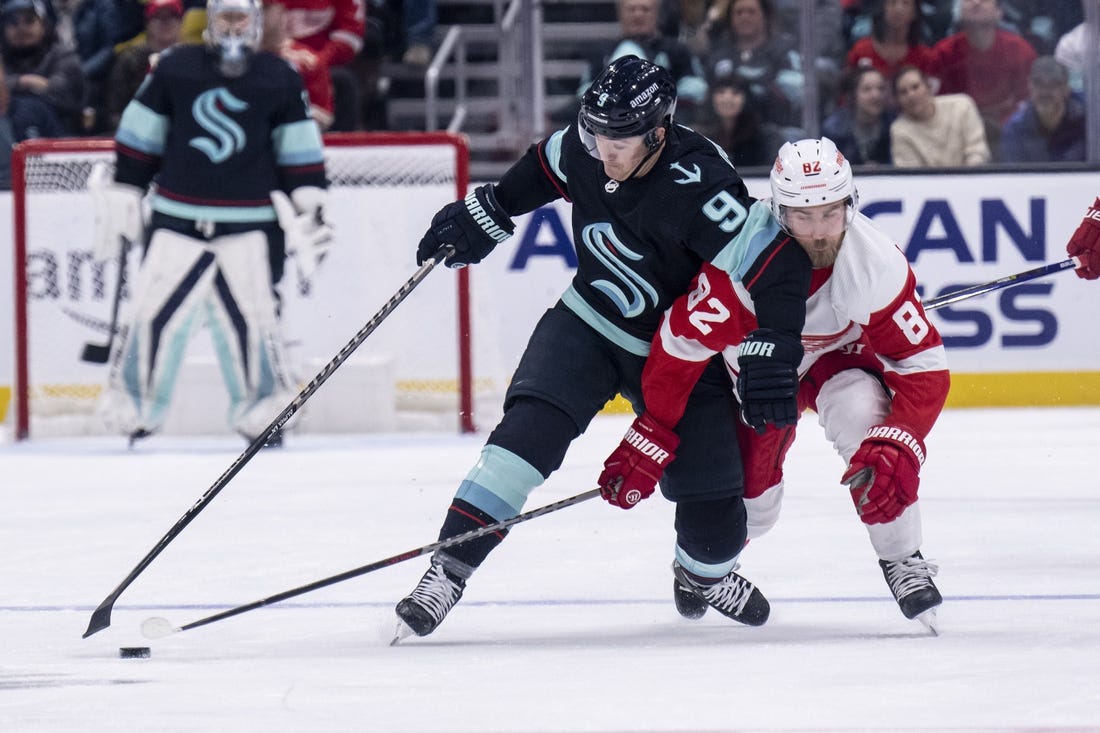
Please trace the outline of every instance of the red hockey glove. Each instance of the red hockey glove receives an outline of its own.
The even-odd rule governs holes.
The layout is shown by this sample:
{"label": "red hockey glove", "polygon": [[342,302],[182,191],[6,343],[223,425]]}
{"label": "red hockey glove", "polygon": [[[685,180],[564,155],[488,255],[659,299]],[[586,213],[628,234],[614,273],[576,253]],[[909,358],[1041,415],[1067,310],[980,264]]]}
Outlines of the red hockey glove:
{"label": "red hockey glove", "polygon": [[919,472],[925,456],[924,444],[904,426],[871,426],[840,482],[848,486],[859,514],[865,524],[885,523],[896,519],[904,509],[916,501],[919,483]]}
{"label": "red hockey glove", "polygon": [[738,374],[736,386],[741,405],[741,419],[759,434],[764,434],[767,425],[788,426],[797,424],[799,413],[797,399],[799,388],[798,368],[803,357],[803,346],[799,340],[774,330],[761,328],[750,332],[738,347]]}
{"label": "red hockey glove", "polygon": [[655,487],[665,469],[675,458],[675,450],[679,444],[679,437],[672,431],[664,427],[644,413],[634,421],[620,444],[605,462],[599,481],[602,498],[614,505],[627,510],[654,493]]}
{"label": "red hockey glove", "polygon": [[1068,255],[1079,257],[1080,265],[1075,271],[1079,277],[1091,280],[1100,278],[1100,197],[1098,197],[1086,213],[1081,223],[1071,237],[1067,245]]}

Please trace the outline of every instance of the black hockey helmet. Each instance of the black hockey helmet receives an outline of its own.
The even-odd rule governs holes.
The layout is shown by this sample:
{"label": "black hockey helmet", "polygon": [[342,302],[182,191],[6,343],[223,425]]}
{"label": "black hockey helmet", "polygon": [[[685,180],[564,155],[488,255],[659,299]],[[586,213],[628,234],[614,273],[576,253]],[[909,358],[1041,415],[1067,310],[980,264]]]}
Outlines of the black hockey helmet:
{"label": "black hockey helmet", "polygon": [[660,127],[669,125],[675,109],[676,99],[676,86],[668,72],[656,64],[631,54],[614,60],[593,82],[583,96],[578,121],[579,130],[589,151],[595,150],[594,135],[617,139],[644,135]]}

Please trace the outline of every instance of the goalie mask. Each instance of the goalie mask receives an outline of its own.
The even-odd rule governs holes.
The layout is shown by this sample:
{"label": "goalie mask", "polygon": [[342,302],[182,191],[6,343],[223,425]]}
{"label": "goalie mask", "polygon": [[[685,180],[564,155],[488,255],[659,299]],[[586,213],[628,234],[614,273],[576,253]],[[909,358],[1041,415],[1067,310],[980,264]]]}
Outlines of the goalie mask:
{"label": "goalie mask", "polygon": [[207,0],[207,25],[203,35],[205,43],[219,57],[219,70],[227,77],[240,77],[247,70],[251,56],[260,45],[263,29],[263,12],[260,0]]}
{"label": "goalie mask", "polygon": [[670,126],[676,103],[676,86],[669,74],[662,68],[646,60],[630,55],[615,60],[596,78],[583,96],[578,119],[578,129],[581,139],[590,155],[599,159],[595,141],[595,135],[616,139],[643,136],[647,150],[654,151],[661,145],[656,129]]}
{"label": "goalie mask", "polygon": [[814,207],[841,201],[846,202],[845,226],[850,225],[858,208],[858,193],[855,187],[850,164],[829,138],[823,137],[819,139],[807,139],[785,143],[780,149],[770,174],[772,213],[785,232],[791,233],[787,222],[786,209]]}

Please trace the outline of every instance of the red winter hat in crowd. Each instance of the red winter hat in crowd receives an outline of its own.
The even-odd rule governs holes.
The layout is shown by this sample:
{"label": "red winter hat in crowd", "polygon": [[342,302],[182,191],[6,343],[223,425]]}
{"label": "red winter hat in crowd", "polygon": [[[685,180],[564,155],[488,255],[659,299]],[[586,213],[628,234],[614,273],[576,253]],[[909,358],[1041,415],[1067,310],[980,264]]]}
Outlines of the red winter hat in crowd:
{"label": "red winter hat in crowd", "polygon": [[181,0],[148,0],[145,8],[144,15],[147,20],[157,13],[164,10],[168,10],[177,16],[182,17],[184,13],[183,5]]}

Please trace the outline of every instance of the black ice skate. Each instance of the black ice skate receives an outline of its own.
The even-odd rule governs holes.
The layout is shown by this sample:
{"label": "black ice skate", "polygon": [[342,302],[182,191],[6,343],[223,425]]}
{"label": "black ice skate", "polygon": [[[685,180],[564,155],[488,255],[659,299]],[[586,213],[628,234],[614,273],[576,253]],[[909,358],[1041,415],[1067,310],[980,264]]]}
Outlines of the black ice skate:
{"label": "black ice skate", "polygon": [[395,608],[399,621],[394,640],[394,644],[412,634],[427,636],[438,626],[461,597],[465,586],[465,580],[446,572],[440,563],[433,559],[429,568],[410,595],[400,601]]}
{"label": "black ice skate", "polygon": [[686,618],[696,619],[702,617],[708,606],[736,621],[751,626],[760,626],[766,622],[770,613],[770,605],[761,592],[748,580],[732,570],[716,584],[703,585],[694,580],[678,563],[673,562],[673,570],[675,578],[674,597],[677,609]]}
{"label": "black ice skate", "polygon": [[885,579],[905,618],[918,620],[934,634],[938,634],[937,626],[936,609],[942,602],[942,596],[931,579],[938,573],[938,566],[923,559],[922,554],[918,551],[909,557],[898,561],[879,560]]}

